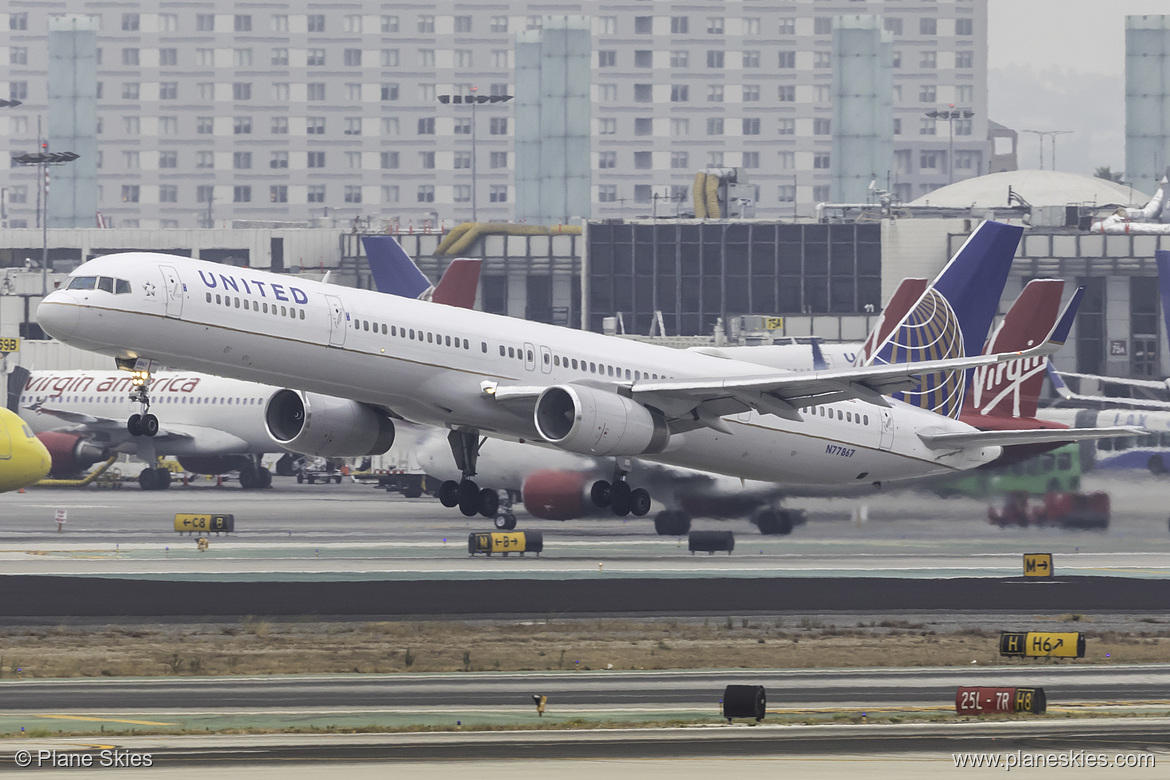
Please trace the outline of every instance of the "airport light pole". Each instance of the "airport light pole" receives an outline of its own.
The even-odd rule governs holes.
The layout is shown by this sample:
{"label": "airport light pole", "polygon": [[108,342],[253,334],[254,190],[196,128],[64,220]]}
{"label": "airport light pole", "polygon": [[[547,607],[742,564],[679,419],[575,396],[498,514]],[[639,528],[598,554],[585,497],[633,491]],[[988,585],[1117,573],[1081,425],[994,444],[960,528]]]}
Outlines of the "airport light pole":
{"label": "airport light pole", "polygon": [[954,131],[953,124],[955,119],[969,119],[974,116],[974,111],[967,109],[955,109],[953,104],[949,104],[949,109],[926,112],[925,116],[936,119],[944,119],[948,121],[949,132],[948,161],[949,183],[954,183]]}
{"label": "airport light pole", "polygon": [[478,104],[489,103],[501,103],[512,99],[513,95],[479,95],[477,86],[471,86],[472,95],[439,95],[437,98],[439,102],[444,104],[471,105],[471,152],[472,194],[472,221],[477,223],[477,166],[476,143],[476,112]]}
{"label": "airport light pole", "polygon": [[1043,156],[1043,141],[1045,136],[1050,136],[1052,140],[1052,170],[1056,171],[1056,157],[1055,153],[1056,143],[1056,136],[1076,132],[1072,130],[1039,130],[1025,129],[1020,132],[1036,134],[1039,138],[1040,146],[1039,166],[1042,171],[1044,169]]}
{"label": "airport light pole", "polygon": [[41,141],[41,153],[15,155],[11,158],[14,165],[25,166],[38,166],[41,170],[44,204],[44,217],[41,221],[42,229],[42,297],[47,296],[47,276],[48,258],[47,235],[49,183],[49,166],[68,163],[78,159],[80,155],[73,152],[62,152],[52,153],[48,152],[48,141]]}

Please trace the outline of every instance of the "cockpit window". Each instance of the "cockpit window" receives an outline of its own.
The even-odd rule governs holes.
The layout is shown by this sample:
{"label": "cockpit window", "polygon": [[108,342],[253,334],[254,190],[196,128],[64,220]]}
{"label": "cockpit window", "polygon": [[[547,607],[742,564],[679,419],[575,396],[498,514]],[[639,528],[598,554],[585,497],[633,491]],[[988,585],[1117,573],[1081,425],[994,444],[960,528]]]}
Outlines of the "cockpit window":
{"label": "cockpit window", "polygon": [[67,288],[67,289],[88,290],[94,289],[97,281],[97,277],[91,276],[81,276],[72,278]]}
{"label": "cockpit window", "polygon": [[131,287],[129,281],[122,279],[115,279],[115,294],[127,294],[131,292]]}
{"label": "cockpit window", "polygon": [[113,292],[113,279],[109,277],[98,277],[97,288],[99,290],[111,293]]}

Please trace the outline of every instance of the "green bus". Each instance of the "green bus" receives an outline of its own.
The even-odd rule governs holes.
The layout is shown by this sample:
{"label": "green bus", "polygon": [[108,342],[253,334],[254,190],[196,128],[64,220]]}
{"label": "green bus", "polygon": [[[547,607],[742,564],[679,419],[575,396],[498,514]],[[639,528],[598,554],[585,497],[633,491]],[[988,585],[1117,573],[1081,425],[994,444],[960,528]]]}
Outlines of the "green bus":
{"label": "green bus", "polygon": [[950,478],[932,485],[932,489],[941,496],[962,495],[975,498],[988,498],[1019,492],[1034,496],[1042,496],[1050,492],[1075,492],[1080,490],[1081,468],[1078,445],[1074,443],[1020,462],[997,468],[976,470],[963,476]]}

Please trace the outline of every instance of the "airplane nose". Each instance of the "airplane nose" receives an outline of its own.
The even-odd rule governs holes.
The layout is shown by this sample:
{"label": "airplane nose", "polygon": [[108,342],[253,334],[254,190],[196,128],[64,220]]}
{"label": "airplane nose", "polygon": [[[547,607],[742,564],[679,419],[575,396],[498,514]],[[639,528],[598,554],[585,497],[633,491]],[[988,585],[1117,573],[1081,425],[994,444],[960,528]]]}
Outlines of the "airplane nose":
{"label": "airplane nose", "polygon": [[59,340],[65,341],[77,330],[80,314],[78,303],[71,295],[61,292],[54,292],[47,297],[38,305],[36,313],[37,321],[45,332]]}

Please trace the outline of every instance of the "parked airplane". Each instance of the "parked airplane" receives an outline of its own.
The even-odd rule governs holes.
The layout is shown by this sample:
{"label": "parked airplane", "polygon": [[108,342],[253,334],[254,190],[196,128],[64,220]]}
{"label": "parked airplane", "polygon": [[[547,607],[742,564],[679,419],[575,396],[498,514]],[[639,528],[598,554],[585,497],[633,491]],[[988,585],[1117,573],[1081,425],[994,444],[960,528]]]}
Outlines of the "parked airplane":
{"label": "parked airplane", "polygon": [[[593,499],[626,505],[638,515],[650,510],[650,495],[625,480],[632,456],[745,478],[797,485],[878,482],[967,469],[997,458],[1004,444],[1066,440],[1070,432],[1038,430],[982,432],[955,420],[963,397],[963,371],[1054,349],[1065,339],[1072,320],[1063,321],[1044,344],[1023,355],[967,356],[981,348],[1022,229],[987,221],[975,230],[948,265],[927,303],[912,310],[877,353],[887,365],[797,374],[584,332],[404,299],[389,310],[381,293],[335,287],[264,272],[151,253],[114,254],[88,261],[71,274],[68,286],[43,300],[37,314],[48,333],[74,346],[113,355],[123,367],[149,368],[155,361],[302,388],[276,394],[265,409],[269,432],[289,449],[315,454],[356,456],[385,452],[393,441],[393,416],[450,428],[449,441],[464,478],[440,490],[445,503],[457,503],[464,514],[495,515],[499,496],[474,482],[481,434],[542,441],[570,451],[617,458],[614,481],[596,483]],[[342,415],[318,394],[341,396],[358,402]],[[889,400],[882,394],[920,386],[911,403]],[[990,291],[963,303],[953,297],[963,287]],[[894,348],[901,354],[935,360],[895,364]]]}
{"label": "parked airplane", "polygon": [[0,408],[0,493],[25,487],[38,481],[48,474],[51,463],[49,452],[28,427],[17,415],[5,408]]}

